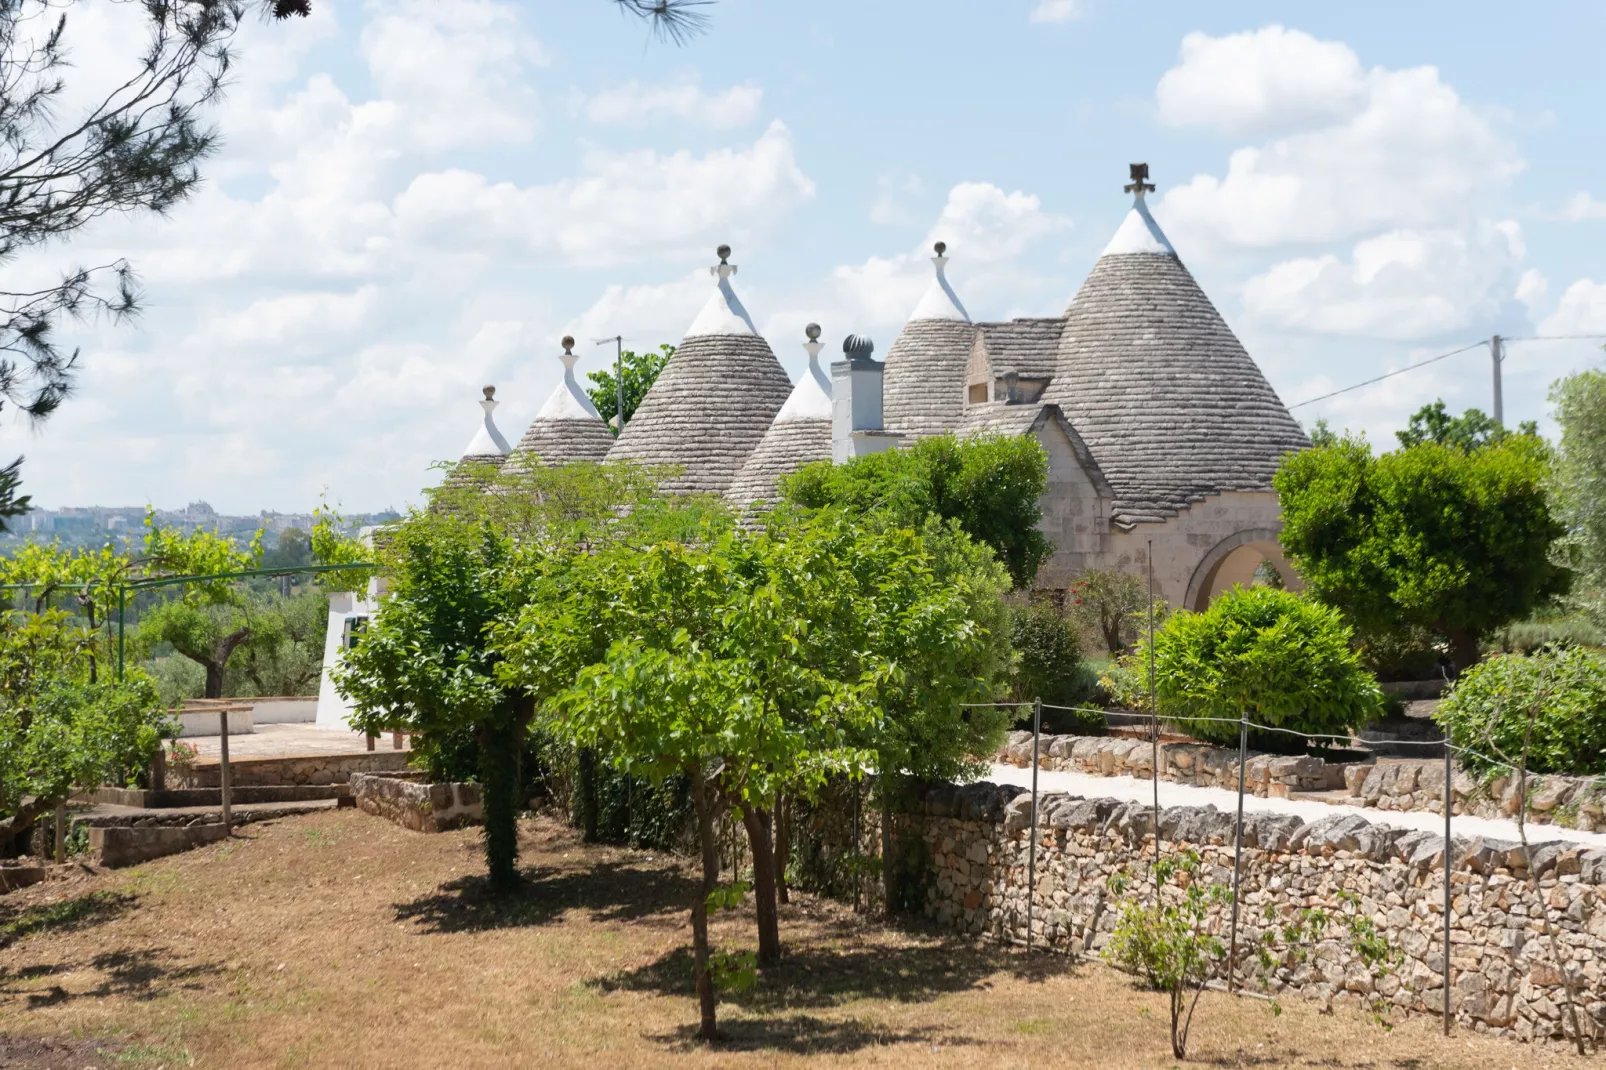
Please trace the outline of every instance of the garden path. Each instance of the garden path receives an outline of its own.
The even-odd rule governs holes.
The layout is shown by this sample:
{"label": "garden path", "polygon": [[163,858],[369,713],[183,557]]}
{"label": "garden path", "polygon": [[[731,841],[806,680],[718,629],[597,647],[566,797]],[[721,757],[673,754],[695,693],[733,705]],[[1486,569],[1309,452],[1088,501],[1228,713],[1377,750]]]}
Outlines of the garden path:
{"label": "garden path", "polygon": [[[1292,814],[1309,821],[1338,814],[1354,814],[1376,824],[1443,834],[1444,822],[1441,814],[1423,811],[1387,811],[1351,805],[1335,804],[1313,799],[1275,799],[1245,795],[1245,811],[1266,811]],[[1064,792],[1083,797],[1107,797],[1126,801],[1153,802],[1152,781],[1125,776],[1105,777],[1062,771],[1038,770],[1038,792]],[[1161,806],[1196,806],[1212,804],[1224,812],[1235,812],[1238,798],[1234,791],[1160,781],[1159,788]],[[1456,815],[1453,819],[1452,834],[1459,837],[1486,836],[1517,842],[1519,835],[1514,821]],[[1590,833],[1551,824],[1528,824],[1528,837],[1531,844],[1562,840],[1606,848],[1606,833]],[[1032,769],[994,763],[989,779],[996,783],[1031,787]]]}

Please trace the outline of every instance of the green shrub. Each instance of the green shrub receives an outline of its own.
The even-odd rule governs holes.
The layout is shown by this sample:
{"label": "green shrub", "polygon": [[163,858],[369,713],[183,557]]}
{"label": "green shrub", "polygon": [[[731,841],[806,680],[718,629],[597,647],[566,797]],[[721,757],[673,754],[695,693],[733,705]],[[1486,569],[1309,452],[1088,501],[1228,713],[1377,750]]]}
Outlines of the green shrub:
{"label": "green shrub", "polygon": [[1606,646],[1606,632],[1585,617],[1580,615],[1564,617],[1538,617],[1514,623],[1496,633],[1491,644],[1495,650],[1504,653],[1530,654],[1548,646],[1578,646],[1599,647]]}
{"label": "green shrub", "polygon": [[[1363,667],[1351,644],[1351,632],[1338,611],[1288,591],[1266,587],[1236,588],[1220,596],[1203,613],[1179,612],[1158,629],[1155,639],[1156,690],[1161,716],[1203,741],[1237,742],[1238,726],[1206,719],[1233,721],[1245,713],[1251,722],[1313,734],[1343,734],[1366,724],[1382,711],[1383,696],[1375,678]],[[1147,654],[1141,647],[1133,661],[1141,664]]]}
{"label": "green shrub", "polygon": [[[1527,764],[1532,773],[1606,774],[1606,654],[1579,647],[1546,649],[1532,655],[1498,655],[1486,659],[1462,675],[1434,715],[1453,743],[1492,758],[1516,763],[1521,757],[1530,714],[1534,717]],[[1461,761],[1476,772],[1490,772],[1496,767],[1474,755],[1461,755]]]}
{"label": "green shrub", "polygon": [[[1011,676],[1011,702],[1030,702],[1040,697],[1047,706],[1081,707],[1093,700],[1098,681],[1083,666],[1076,625],[1050,602],[1034,602],[1012,609],[1010,615],[1011,641],[1017,660]],[[1085,714],[1075,710],[1045,709],[1043,716],[1044,730],[1077,733],[1103,729],[1103,714]],[[1029,710],[1016,722],[1030,728],[1031,715]]]}

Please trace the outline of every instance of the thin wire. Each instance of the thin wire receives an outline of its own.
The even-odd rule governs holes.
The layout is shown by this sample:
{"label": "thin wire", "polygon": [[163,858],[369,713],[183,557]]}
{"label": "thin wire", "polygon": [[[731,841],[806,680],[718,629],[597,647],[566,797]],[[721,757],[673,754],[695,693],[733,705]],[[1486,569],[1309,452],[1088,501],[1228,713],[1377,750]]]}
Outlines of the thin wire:
{"label": "thin wire", "polygon": [[1297,403],[1288,407],[1290,411],[1358,389],[1448,358],[1487,344],[1487,341],[1481,340],[1449,352],[1438,355],[1408,366],[1332,392]]}
{"label": "thin wire", "polygon": [[1557,335],[1501,337],[1501,342],[1514,342],[1563,340],[1599,340],[1606,339],[1606,334],[1571,334],[1569,335]]}

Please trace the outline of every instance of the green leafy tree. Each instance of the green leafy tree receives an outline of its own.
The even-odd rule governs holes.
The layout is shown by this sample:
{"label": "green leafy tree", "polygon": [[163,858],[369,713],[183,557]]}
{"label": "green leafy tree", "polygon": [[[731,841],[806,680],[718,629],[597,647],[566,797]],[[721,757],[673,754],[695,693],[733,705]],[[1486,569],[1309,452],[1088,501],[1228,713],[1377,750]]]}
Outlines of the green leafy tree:
{"label": "green leafy tree", "polygon": [[328,603],[323,595],[314,591],[290,596],[254,591],[247,594],[252,635],[227,666],[227,689],[231,695],[278,696],[316,695],[321,674],[324,643],[328,624]]}
{"label": "green leafy tree", "polygon": [[1063,613],[1051,602],[1037,601],[1012,608],[1010,613],[1011,643],[1015,656],[1010,696],[1013,701],[1029,702],[1039,697],[1050,703],[1068,705],[1080,697],[1081,652],[1075,629]]}
{"label": "green leafy tree", "polygon": [[277,568],[290,569],[311,565],[314,561],[310,534],[296,528],[288,528],[280,532],[272,550],[265,552],[260,563],[263,568]]}
{"label": "green leafy tree", "polygon": [[12,555],[0,560],[0,584],[29,584],[26,594],[36,612],[41,611],[65,596],[85,624],[92,641],[86,650],[88,679],[92,683],[98,680],[101,662],[111,657],[110,638],[100,634],[117,599],[117,587],[137,571],[139,565],[131,555],[112,547],[65,549],[57,542],[47,544],[30,542],[22,545]]}
{"label": "green leafy tree", "polygon": [[913,446],[860,457],[840,465],[825,461],[812,463],[780,481],[780,492],[786,500],[809,509],[832,505],[858,515],[880,514],[895,524],[919,530],[932,518],[955,521],[971,538],[990,547],[1007,568],[1015,588],[1029,588],[1041,564],[1054,549],[1037,527],[1047,475],[1047,455],[1035,438],[988,433],[963,439],[950,435],[922,439]]}
{"label": "green leafy tree", "polygon": [[1312,596],[1341,609],[1362,634],[1392,633],[1422,627],[1444,637],[1460,670],[1476,662],[1480,638],[1511,621],[1520,619],[1567,590],[1568,574],[1549,559],[1549,549],[1564,530],[1549,510],[1544,488],[1549,472],[1548,449],[1536,436],[1514,435],[1471,451],[1431,442],[1375,456],[1364,440],[1348,437],[1336,444],[1288,455],[1274,478],[1282,509],[1281,543]]}
{"label": "green leafy tree", "polygon": [[1198,738],[1236,743],[1239,726],[1229,723],[1243,716],[1258,724],[1316,734],[1338,734],[1362,727],[1382,711],[1382,692],[1351,646],[1351,631],[1338,611],[1294,593],[1265,587],[1236,588],[1219,597],[1203,612],[1177,612],[1154,635],[1156,695],[1163,716]]}
{"label": "green leafy tree", "polygon": [[1556,545],[1556,558],[1574,572],[1577,578],[1572,600],[1600,627],[1606,628],[1606,372],[1591,369],[1568,376],[1554,384],[1550,397],[1562,432],[1548,489],[1554,513],[1566,531]]}
{"label": "green leafy tree", "polygon": [[159,750],[162,736],[172,730],[153,683],[137,670],[123,683],[90,680],[88,659],[97,637],[60,610],[46,610],[38,613],[0,612],[0,843],[24,833],[41,814],[50,812],[76,788],[129,780],[142,771]]}
{"label": "green leafy tree", "polygon": [[[1451,416],[1442,399],[1425,406],[1412,415],[1407,428],[1395,433],[1401,447],[1408,448],[1428,443],[1450,446],[1468,453],[1503,441],[1512,434],[1500,424],[1477,408],[1469,408],[1460,416]],[[1520,425],[1517,434],[1537,438],[1537,422],[1529,421]]]}
{"label": "green leafy tree", "polygon": [[[1132,871],[1121,871],[1110,880],[1111,890],[1123,903],[1104,957],[1168,996],[1171,1045],[1174,1057],[1185,1060],[1193,1016],[1208,981],[1226,971],[1232,950],[1221,937],[1233,896],[1228,885],[1210,879],[1197,852],[1191,849],[1156,859],[1151,873],[1158,894],[1134,895]],[[1269,902],[1262,913],[1258,938],[1244,940],[1244,949],[1254,954],[1249,966],[1263,989],[1276,981],[1280,972],[1305,965],[1317,943],[1345,944],[1377,981],[1403,962],[1403,952],[1381,935],[1354,893],[1339,890],[1340,909],[1334,914],[1320,908],[1279,907]],[[1249,972],[1244,963],[1234,962],[1239,977]],[[1373,1005],[1380,1016],[1387,1006],[1380,1002]]]}
{"label": "green leafy tree", "polygon": [[202,667],[206,673],[205,698],[222,698],[229,660],[253,635],[252,605],[240,583],[226,574],[260,567],[263,532],[259,530],[244,550],[228,537],[202,528],[187,533],[157,525],[153,511],[147,513],[144,555],[147,569],[175,577],[192,576],[199,578],[181,586],[181,595],[146,612],[139,625],[138,642],[148,650],[164,643]]}
{"label": "green leafy tree", "polygon": [[1097,634],[1110,654],[1117,654],[1135,641],[1137,629],[1145,624],[1149,590],[1144,578],[1112,568],[1087,570],[1071,586],[1066,595],[1066,611],[1084,629]]}
{"label": "green leafy tree", "polygon": [[[624,420],[626,424],[632,418],[655,381],[676,351],[675,345],[661,343],[657,352],[649,351],[638,353],[632,350],[624,350],[619,358],[623,382]],[[587,377],[594,385],[585,391],[603,419],[609,422],[616,437],[619,432],[619,425],[616,421],[619,405],[619,381],[613,370],[606,369],[587,373]]]}

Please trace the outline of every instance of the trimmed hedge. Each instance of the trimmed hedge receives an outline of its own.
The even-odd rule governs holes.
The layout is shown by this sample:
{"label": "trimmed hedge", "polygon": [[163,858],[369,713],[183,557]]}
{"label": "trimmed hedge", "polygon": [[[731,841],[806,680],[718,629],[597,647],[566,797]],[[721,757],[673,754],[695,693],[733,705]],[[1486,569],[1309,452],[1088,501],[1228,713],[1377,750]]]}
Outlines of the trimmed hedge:
{"label": "trimmed hedge", "polygon": [[[1384,706],[1380,687],[1351,646],[1351,631],[1337,610],[1288,591],[1264,587],[1238,588],[1221,595],[1203,613],[1177,612],[1155,633],[1156,693],[1161,717],[1201,740],[1236,744],[1239,731],[1235,722],[1243,711],[1251,722],[1313,734],[1346,734],[1375,718]],[[1147,654],[1141,648],[1136,659],[1140,663]]]}

